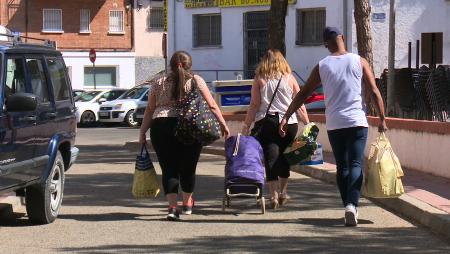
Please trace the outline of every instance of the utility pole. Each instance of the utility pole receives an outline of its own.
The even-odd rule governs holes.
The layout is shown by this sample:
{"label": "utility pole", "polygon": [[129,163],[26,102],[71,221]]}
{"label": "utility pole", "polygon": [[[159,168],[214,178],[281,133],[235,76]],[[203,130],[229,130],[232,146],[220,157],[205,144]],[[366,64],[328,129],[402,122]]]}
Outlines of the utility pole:
{"label": "utility pole", "polygon": [[390,5],[389,28],[389,42],[388,65],[388,77],[387,98],[387,116],[395,116],[395,14],[395,0],[390,0]]}

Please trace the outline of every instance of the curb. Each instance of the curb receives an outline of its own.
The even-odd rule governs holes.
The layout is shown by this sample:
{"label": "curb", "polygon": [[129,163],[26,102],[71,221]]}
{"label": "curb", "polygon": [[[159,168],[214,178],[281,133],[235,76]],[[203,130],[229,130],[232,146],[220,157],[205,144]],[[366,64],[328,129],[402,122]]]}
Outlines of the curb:
{"label": "curb", "polygon": [[[407,218],[429,229],[433,232],[446,239],[450,240],[450,216],[449,214],[411,196],[405,194],[398,198],[388,199],[381,199],[367,198],[372,202],[396,214]],[[330,184],[336,184],[336,170],[335,165],[327,163],[320,165],[296,166],[291,168],[292,171],[323,181]],[[220,141],[214,145],[203,147],[202,153],[214,155],[225,156],[225,151]],[[125,143],[124,148],[130,150],[137,150],[141,146],[135,141]]]}
{"label": "curb", "polygon": [[[428,228],[433,232],[449,240],[450,240],[450,215],[444,211],[438,209],[424,202],[412,197],[407,194],[405,194],[398,198],[384,199],[367,198],[372,202],[394,213],[405,217]],[[328,183],[336,184],[336,173],[335,169],[329,169],[336,166],[326,163],[322,165],[302,166],[298,166],[291,168],[292,171],[309,176],[310,177],[318,179]]]}

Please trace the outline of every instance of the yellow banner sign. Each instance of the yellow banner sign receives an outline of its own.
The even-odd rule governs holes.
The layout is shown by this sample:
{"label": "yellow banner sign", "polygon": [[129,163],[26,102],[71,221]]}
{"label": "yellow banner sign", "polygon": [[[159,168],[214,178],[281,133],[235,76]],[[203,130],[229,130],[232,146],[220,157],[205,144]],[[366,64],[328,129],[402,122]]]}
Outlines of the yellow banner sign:
{"label": "yellow banner sign", "polygon": [[[223,8],[234,7],[257,6],[271,5],[271,0],[185,0],[185,8],[195,8],[218,7]],[[298,1],[296,0],[288,0],[289,5],[290,4],[294,4]]]}

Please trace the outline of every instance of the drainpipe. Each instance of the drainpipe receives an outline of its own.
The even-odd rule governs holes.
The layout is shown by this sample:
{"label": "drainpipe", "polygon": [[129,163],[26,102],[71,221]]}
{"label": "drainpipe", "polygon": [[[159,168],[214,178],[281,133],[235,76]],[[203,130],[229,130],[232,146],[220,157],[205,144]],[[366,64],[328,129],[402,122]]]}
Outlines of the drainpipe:
{"label": "drainpipe", "polygon": [[28,31],[29,19],[28,14],[29,16],[29,7],[28,9],[29,5],[28,0],[26,0],[25,3],[25,36],[28,37]]}
{"label": "drainpipe", "polygon": [[135,13],[137,5],[137,0],[131,0],[131,35],[131,49],[132,53],[134,51],[135,53]]}
{"label": "drainpipe", "polygon": [[348,34],[348,0],[343,0],[343,31],[345,38],[345,45],[348,52],[349,50],[349,44],[350,40]]}
{"label": "drainpipe", "polygon": [[390,9],[389,32],[389,42],[388,65],[388,79],[387,96],[387,112],[388,116],[393,116],[395,112],[395,14],[395,0],[390,0]]}
{"label": "drainpipe", "polygon": [[[177,50],[176,39],[176,9],[177,1],[172,1],[173,5],[173,11],[172,15],[173,17],[172,29],[173,51],[175,52]],[[169,31],[169,28],[168,29]]]}

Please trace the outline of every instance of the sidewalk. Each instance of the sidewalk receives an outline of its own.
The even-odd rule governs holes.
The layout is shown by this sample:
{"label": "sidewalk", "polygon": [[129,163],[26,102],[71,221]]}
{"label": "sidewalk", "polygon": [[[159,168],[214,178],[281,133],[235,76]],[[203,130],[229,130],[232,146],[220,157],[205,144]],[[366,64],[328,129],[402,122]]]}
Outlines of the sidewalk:
{"label": "sidewalk", "polygon": [[[373,202],[399,215],[410,219],[430,229],[434,232],[450,240],[450,180],[416,171],[404,169],[406,175],[402,179],[406,193],[399,198],[395,199],[369,199]],[[336,169],[334,157],[331,153],[324,153],[324,160],[326,161],[323,165],[293,167],[292,171],[330,183],[336,184]],[[224,141],[218,141],[211,145],[204,147],[202,152],[208,154],[220,155],[224,156]],[[125,148],[136,150],[139,145],[135,142],[128,142],[125,146]]]}

